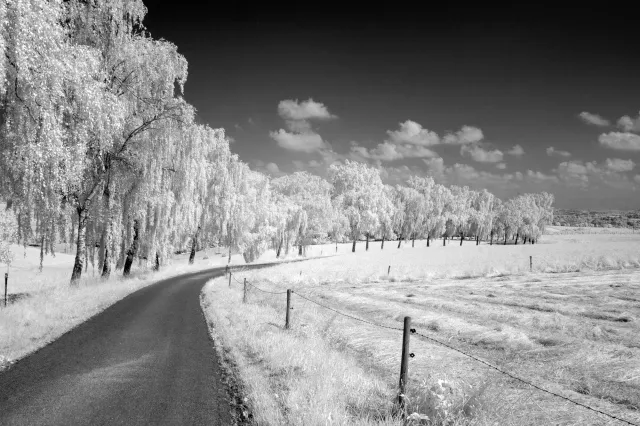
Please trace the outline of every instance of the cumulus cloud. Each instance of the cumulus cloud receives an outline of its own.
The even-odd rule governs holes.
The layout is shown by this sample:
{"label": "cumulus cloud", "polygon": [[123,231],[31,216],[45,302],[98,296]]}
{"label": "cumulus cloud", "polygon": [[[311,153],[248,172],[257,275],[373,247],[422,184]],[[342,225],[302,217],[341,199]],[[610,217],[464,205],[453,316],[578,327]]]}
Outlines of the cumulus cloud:
{"label": "cumulus cloud", "polygon": [[515,156],[521,156],[525,154],[525,152],[523,148],[519,145],[515,145],[508,151],[506,152],[510,155]]}
{"label": "cumulus cloud", "polygon": [[268,163],[265,168],[266,168],[267,171],[272,174],[276,174],[280,173],[280,171],[278,165],[272,162],[270,163]]}
{"label": "cumulus cloud", "polygon": [[319,134],[314,132],[300,133],[294,133],[285,131],[283,128],[275,132],[270,132],[270,137],[276,141],[279,146],[286,149],[310,153],[326,147],[326,145]]}
{"label": "cumulus cloud", "polygon": [[397,144],[409,144],[425,146],[435,145],[441,142],[438,135],[434,132],[424,128],[418,123],[411,120],[408,120],[400,124],[399,130],[387,131],[389,138],[389,142]]}
{"label": "cumulus cloud", "polygon": [[558,177],[554,175],[550,175],[543,173],[539,171],[534,172],[531,170],[527,170],[526,176],[527,180],[538,183],[555,183],[559,182]]}
{"label": "cumulus cloud", "polygon": [[548,147],[546,150],[547,155],[550,156],[570,157],[571,155],[572,154],[567,151],[559,150],[557,150],[553,147]]}
{"label": "cumulus cloud", "polygon": [[625,115],[618,120],[617,125],[621,128],[626,132],[640,132],[640,111],[638,117],[634,118]]}
{"label": "cumulus cloud", "polygon": [[557,169],[555,170],[560,180],[564,182],[569,186],[576,186],[586,190],[590,183],[596,184],[603,184],[611,187],[620,189],[624,188],[628,189],[631,184],[628,177],[621,172],[632,170],[635,165],[631,160],[608,159],[600,166],[594,161],[584,163],[580,161],[571,161],[560,163]]}
{"label": "cumulus cloud", "polygon": [[602,127],[607,126],[611,123],[606,119],[599,115],[586,112],[582,112],[579,114],[579,118],[588,124],[597,126]]}
{"label": "cumulus cloud", "polygon": [[624,132],[610,132],[599,136],[599,143],[604,146],[614,149],[621,150],[640,151],[640,136],[632,133]]}
{"label": "cumulus cloud", "polygon": [[496,168],[502,170],[506,169],[506,164],[504,163],[498,163],[497,165],[496,163]]}
{"label": "cumulus cloud", "polygon": [[326,106],[322,103],[316,102],[311,99],[300,102],[297,100],[284,100],[279,103],[278,108],[278,113],[284,120],[300,120],[319,119],[323,120],[337,118],[337,116],[331,114]]}
{"label": "cumulus cloud", "polygon": [[501,162],[503,158],[503,153],[499,150],[486,150],[477,145],[462,145],[460,152],[462,156],[468,155],[476,161],[479,162],[490,163],[494,163]]}
{"label": "cumulus cloud", "polygon": [[[471,126],[464,126],[457,132],[447,134],[442,138],[436,133],[411,120],[399,123],[399,129],[387,131],[388,138],[373,149],[363,147],[354,142],[351,148],[351,157],[360,160],[369,159],[379,161],[390,161],[408,158],[435,158],[439,155],[427,147],[429,147],[442,144],[459,144],[464,145],[479,142],[484,137],[481,130]],[[486,162],[490,161],[491,155],[503,155],[498,151],[494,151],[484,156],[481,152],[477,152],[475,156]]]}
{"label": "cumulus cloud", "polygon": [[587,167],[580,162],[574,161],[569,161],[567,162],[563,162],[558,165],[556,172],[560,180],[561,180],[570,186],[575,186],[584,188],[588,185],[589,179],[587,175]]}
{"label": "cumulus cloud", "polygon": [[467,144],[480,142],[484,137],[482,130],[476,127],[470,126],[465,125],[458,131],[454,133],[450,133],[445,135],[442,139],[442,143],[447,144]]}
{"label": "cumulus cloud", "polygon": [[627,172],[633,170],[636,164],[631,160],[624,160],[615,158],[613,159],[607,158],[605,164],[607,169],[611,171],[618,172]]}
{"label": "cumulus cloud", "polygon": [[336,116],[331,114],[328,109],[324,104],[309,99],[301,102],[297,100],[284,100],[279,103],[278,108],[278,113],[285,121],[286,126],[288,130],[281,129],[274,132],[270,132],[270,137],[276,141],[281,148],[309,153],[328,148],[328,144],[322,140],[321,136],[313,130],[310,120],[327,120],[336,118]]}
{"label": "cumulus cloud", "polygon": [[364,147],[358,146],[353,146],[351,149],[352,153],[363,158],[382,161],[391,161],[406,158],[425,158],[438,157],[438,154],[423,146],[407,144],[401,145],[394,144],[387,141],[378,145],[375,149],[368,150]]}

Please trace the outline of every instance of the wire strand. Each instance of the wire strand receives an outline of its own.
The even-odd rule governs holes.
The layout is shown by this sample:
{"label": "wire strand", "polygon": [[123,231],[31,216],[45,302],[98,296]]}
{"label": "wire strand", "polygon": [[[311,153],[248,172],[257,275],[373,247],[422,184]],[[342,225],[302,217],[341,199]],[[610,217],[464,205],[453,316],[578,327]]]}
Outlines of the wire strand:
{"label": "wire strand", "polygon": [[384,325],[377,324],[360,318],[346,314],[328,306],[322,304],[306,297],[298,292],[292,291],[292,293],[310,302],[343,316],[371,325],[382,328],[394,330],[398,331],[402,331],[402,328],[392,327]]}
{"label": "wire strand", "polygon": [[541,387],[529,381],[514,375],[495,366],[490,363],[441,341],[426,335],[419,333],[415,333],[416,335],[424,338],[470,358],[487,366],[515,380],[530,386],[538,390],[560,398],[579,406],[627,424],[634,426],[640,426],[625,419],[607,413],[554,392]]}
{"label": "wire strand", "polygon": [[[248,281],[246,281],[246,284],[264,293],[280,295],[282,294],[286,294],[286,290],[285,292],[273,292],[264,290],[252,284]],[[237,280],[233,274],[232,275],[232,276],[237,283],[242,284],[244,283],[242,282]]]}

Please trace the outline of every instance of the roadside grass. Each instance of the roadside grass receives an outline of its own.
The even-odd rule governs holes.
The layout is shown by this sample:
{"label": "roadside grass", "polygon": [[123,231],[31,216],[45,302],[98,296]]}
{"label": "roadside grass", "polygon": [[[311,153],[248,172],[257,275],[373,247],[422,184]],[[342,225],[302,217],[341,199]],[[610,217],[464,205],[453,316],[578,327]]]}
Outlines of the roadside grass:
{"label": "roadside grass", "polygon": [[[370,425],[403,423],[392,416],[398,381],[402,331],[379,328],[343,317],[296,296],[296,292],[342,312],[376,323],[401,329],[403,316],[409,315],[419,332],[470,353],[538,385],[592,407],[640,423],[640,308],[638,302],[640,271],[584,261],[585,269],[575,272],[529,270],[528,262],[509,274],[509,263],[526,256],[522,246],[499,247],[491,258],[498,272],[484,275],[461,272],[487,258],[475,247],[420,248],[416,246],[345,254],[338,257],[276,266],[265,270],[237,271],[234,276],[269,291],[293,290],[292,330],[284,330],[285,295],[271,295],[250,289],[248,303],[242,304],[242,285],[222,279],[209,282],[203,291],[203,309],[220,338],[218,342],[233,353],[257,424],[353,424]],[[411,338],[410,382],[407,394],[411,424],[448,425],[611,425],[610,419],[515,381],[468,358],[416,335]],[[559,266],[575,260],[575,245],[583,245],[584,240],[570,241],[564,235],[554,242],[525,247],[542,247]],[[626,245],[589,246],[584,258],[637,253],[637,241],[629,239]],[[599,242],[601,235],[588,235],[586,240]],[[430,271],[436,263],[442,267],[435,274]]]}
{"label": "roadside grass", "polygon": [[[69,285],[74,256],[69,253],[61,252],[54,257],[48,256],[44,258],[43,271],[39,273],[39,248],[15,246],[16,259],[9,272],[8,297],[9,304],[5,307],[0,296],[0,371],[21,358],[46,345],[74,327],[92,317],[126,296],[144,287],[163,279],[182,274],[227,265],[227,252],[217,253],[214,249],[198,252],[193,265],[188,265],[188,254],[178,255],[158,271],[153,271],[140,262],[135,262],[131,275],[127,278],[122,277],[121,271],[113,271],[109,279],[104,281],[90,265],[77,286]],[[232,266],[245,263],[241,255],[234,254],[232,258]],[[272,256],[268,254],[259,261],[270,261]]]}

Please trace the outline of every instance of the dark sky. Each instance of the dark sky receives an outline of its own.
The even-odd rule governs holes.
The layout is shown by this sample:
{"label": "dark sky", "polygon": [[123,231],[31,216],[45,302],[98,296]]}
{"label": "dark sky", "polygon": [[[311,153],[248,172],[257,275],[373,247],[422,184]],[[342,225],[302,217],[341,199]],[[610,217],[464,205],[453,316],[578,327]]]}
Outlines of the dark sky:
{"label": "dark sky", "polygon": [[[615,123],[622,116],[638,117],[640,106],[640,56],[635,15],[620,4],[561,6],[556,4],[497,7],[410,6],[388,1],[383,6],[318,3],[291,5],[270,2],[257,7],[248,3],[211,8],[147,1],[148,13],[145,23],[152,36],[173,42],[190,63],[185,98],[199,110],[199,120],[215,127],[224,127],[235,142],[231,148],[258,170],[270,163],[272,175],[304,168],[322,174],[329,162],[349,157],[352,144],[371,150],[389,138],[387,131],[399,129],[399,123],[411,120],[441,136],[464,125],[481,128],[485,139],[477,146],[486,151],[498,150],[504,155],[502,161],[478,161],[462,154],[459,146],[431,146],[442,161],[438,171],[418,157],[371,162],[380,166],[391,183],[410,173],[438,175],[441,181],[487,188],[504,197],[531,190],[546,190],[556,193],[559,207],[640,208],[636,187],[640,188],[640,176],[634,163],[640,163],[639,150],[617,150],[597,142],[602,133],[623,132]],[[268,133],[287,127],[277,111],[280,100],[310,100],[323,104],[337,119],[313,121],[313,132],[320,135],[326,148],[316,151],[285,149]],[[609,119],[610,126],[589,125],[577,117],[583,110]],[[606,159],[633,160],[633,170],[607,168]],[[547,155],[547,147],[572,154],[568,156]],[[516,144],[524,149],[524,155],[506,154]]]}

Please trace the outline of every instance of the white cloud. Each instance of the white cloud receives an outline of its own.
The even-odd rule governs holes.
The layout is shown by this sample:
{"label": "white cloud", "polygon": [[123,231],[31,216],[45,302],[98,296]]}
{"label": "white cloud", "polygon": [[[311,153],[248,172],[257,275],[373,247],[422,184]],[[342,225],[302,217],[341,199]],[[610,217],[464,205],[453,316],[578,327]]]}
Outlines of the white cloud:
{"label": "white cloud", "polygon": [[619,127],[623,129],[626,132],[640,132],[640,111],[637,118],[633,118],[629,116],[624,116],[619,119],[617,123]]}
{"label": "white cloud", "polygon": [[589,180],[587,173],[587,167],[580,162],[572,161],[564,162],[559,164],[557,169],[555,170],[559,178],[569,186],[575,186],[585,188],[587,187]]}
{"label": "white cloud", "polygon": [[496,168],[502,170],[506,169],[506,164],[504,163],[498,163],[497,165],[496,163]]}
{"label": "white cloud", "polygon": [[498,150],[489,151],[482,148],[477,145],[463,145],[460,151],[461,155],[470,155],[475,161],[479,162],[490,163],[494,163],[501,162],[504,156],[502,152]]}
{"label": "white cloud", "polygon": [[329,148],[328,144],[322,140],[321,136],[314,131],[309,120],[313,119],[326,120],[336,118],[336,116],[330,114],[327,108],[324,104],[310,100],[300,102],[297,100],[284,100],[279,103],[278,108],[278,113],[285,121],[288,130],[281,129],[275,132],[270,132],[270,136],[283,148],[291,150],[310,153],[316,151]]}
{"label": "white cloud", "polygon": [[528,180],[538,183],[545,183],[549,182],[556,183],[559,181],[558,177],[553,175],[548,175],[543,173],[539,171],[534,172],[531,170],[527,170],[527,175],[526,175]]}
{"label": "white cloud", "polygon": [[450,133],[445,135],[442,140],[442,143],[449,144],[461,144],[476,143],[481,141],[484,137],[482,130],[476,127],[470,126],[465,125],[458,131],[454,133]]}
{"label": "white cloud", "polygon": [[390,161],[407,158],[427,158],[438,157],[438,154],[423,146],[413,145],[409,144],[399,145],[394,144],[387,141],[378,145],[375,149],[368,150],[364,147],[358,146],[353,146],[351,149],[352,153],[363,158],[382,161]]}
{"label": "white cloud", "polygon": [[321,136],[314,132],[300,133],[291,133],[281,129],[275,132],[270,132],[270,137],[272,138],[283,148],[296,151],[300,151],[310,153],[326,147],[326,145],[322,139]]}
{"label": "white cloud", "polygon": [[328,108],[322,103],[316,102],[311,99],[300,102],[297,100],[284,100],[279,103],[278,108],[278,112],[281,117],[286,120],[292,120],[296,121],[300,120],[319,119],[329,119],[338,118],[330,113],[329,113]]}
{"label": "white cloud", "polygon": [[515,145],[508,151],[506,152],[510,155],[515,156],[521,156],[525,154],[525,152],[523,148],[519,145]]}
{"label": "white cloud", "polygon": [[594,114],[587,112],[582,112],[579,114],[579,118],[583,120],[584,122],[588,124],[602,127],[607,126],[611,123],[606,119],[596,114]]}
{"label": "white cloud", "polygon": [[280,173],[280,171],[278,165],[272,162],[266,165],[266,170],[272,174],[276,174]]}
{"label": "white cloud", "polygon": [[545,150],[548,156],[553,156],[570,157],[571,155],[572,154],[567,151],[559,150],[557,150],[553,147],[549,147]]}
{"label": "white cloud", "polygon": [[[371,150],[352,142],[351,153],[352,158],[362,161],[366,159],[381,161],[390,161],[408,158],[432,158],[439,155],[427,147],[445,143],[450,144],[466,144],[480,141],[483,137],[481,129],[469,126],[464,126],[454,134],[449,134],[441,139],[438,134],[423,127],[418,122],[407,120],[399,124],[399,130],[387,130],[388,139]],[[501,161],[488,159],[484,160],[481,158],[490,158],[477,152],[478,161]],[[498,150],[486,153],[490,155],[503,155]]]}
{"label": "white cloud", "polygon": [[615,159],[606,158],[606,168],[611,171],[618,172],[627,172],[633,170],[636,164],[631,160],[625,160],[614,158]]}
{"label": "white cloud", "polygon": [[400,124],[400,129],[393,131],[387,131],[391,142],[397,144],[409,144],[425,146],[435,145],[441,142],[438,135],[434,132],[424,128],[418,123],[411,120],[408,120]]}
{"label": "white cloud", "polygon": [[640,136],[632,133],[611,132],[604,134],[600,135],[599,140],[600,144],[612,149],[623,150],[640,151]]}

